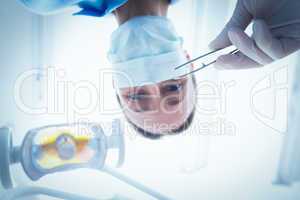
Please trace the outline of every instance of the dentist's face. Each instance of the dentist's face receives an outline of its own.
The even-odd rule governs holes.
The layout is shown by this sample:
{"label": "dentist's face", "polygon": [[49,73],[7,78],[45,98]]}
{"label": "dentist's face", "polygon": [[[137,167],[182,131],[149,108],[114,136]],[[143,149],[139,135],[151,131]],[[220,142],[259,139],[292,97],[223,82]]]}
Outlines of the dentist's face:
{"label": "dentist's face", "polygon": [[121,89],[119,93],[121,104],[124,110],[124,113],[129,121],[139,128],[151,133],[154,133],[160,135],[168,134],[182,126],[187,120],[195,108],[196,90],[195,82],[192,77],[187,77],[183,78],[170,80],[151,85],[147,85],[139,87]]}

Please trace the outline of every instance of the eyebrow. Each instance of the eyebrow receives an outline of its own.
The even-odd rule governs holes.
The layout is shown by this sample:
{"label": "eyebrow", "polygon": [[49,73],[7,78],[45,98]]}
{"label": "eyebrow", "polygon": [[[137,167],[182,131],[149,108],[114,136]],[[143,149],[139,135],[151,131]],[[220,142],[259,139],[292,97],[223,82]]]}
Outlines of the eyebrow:
{"label": "eyebrow", "polygon": [[[150,103],[144,101],[151,100],[151,97],[155,98],[157,95],[146,94],[148,95],[140,95],[146,98],[142,99],[133,100],[127,99],[127,101],[130,105],[129,104],[129,108],[135,112],[139,112],[139,113],[148,111],[152,111],[154,109],[144,109],[144,107],[146,108],[150,106],[145,105]],[[163,97],[165,100],[170,97],[174,96],[175,94],[180,96],[179,101],[179,103],[183,102],[184,98],[183,96],[187,93],[183,91],[182,90],[179,92],[171,92],[166,91],[165,87],[170,86],[167,84],[163,85],[165,86],[161,86],[160,90],[161,90]],[[186,87],[186,81],[177,84],[181,84],[183,89]],[[168,84],[173,84],[171,83],[170,83]],[[166,102],[168,102],[167,100]]]}

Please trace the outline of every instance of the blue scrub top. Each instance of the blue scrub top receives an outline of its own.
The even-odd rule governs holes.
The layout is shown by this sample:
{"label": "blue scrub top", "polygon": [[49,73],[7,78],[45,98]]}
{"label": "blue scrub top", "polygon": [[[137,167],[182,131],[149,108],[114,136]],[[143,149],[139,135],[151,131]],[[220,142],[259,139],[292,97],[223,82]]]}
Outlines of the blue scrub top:
{"label": "blue scrub top", "polygon": [[97,17],[101,17],[106,15],[112,12],[119,7],[120,7],[125,4],[128,0],[103,0],[103,1],[100,7],[95,8],[97,7],[92,6],[84,1],[78,3],[78,6],[83,9],[79,12],[74,14],[75,15],[84,15]]}
{"label": "blue scrub top", "polygon": [[[85,3],[85,1],[82,2],[77,5],[81,8],[83,9],[79,12],[74,14],[75,15],[84,15],[97,17],[101,17],[106,15],[112,12],[119,7],[125,4],[128,0],[103,0],[103,2],[101,8],[96,8]],[[174,3],[179,0],[168,0],[171,2],[169,3]]]}
{"label": "blue scrub top", "polygon": [[[84,15],[88,16],[101,17],[106,15],[112,12],[116,9],[125,4],[128,0],[97,0],[93,3],[89,0],[19,0],[25,7],[33,12],[40,14],[51,14],[52,12],[56,12],[65,8],[73,6],[77,6],[81,8],[81,11],[78,12],[73,15]],[[171,2],[169,3],[174,3],[179,0],[168,0]]]}

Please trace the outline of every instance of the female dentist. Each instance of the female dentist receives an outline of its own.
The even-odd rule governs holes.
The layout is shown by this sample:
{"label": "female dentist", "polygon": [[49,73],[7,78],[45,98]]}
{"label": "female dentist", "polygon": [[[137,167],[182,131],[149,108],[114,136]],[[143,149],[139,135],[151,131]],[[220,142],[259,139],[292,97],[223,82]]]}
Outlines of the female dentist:
{"label": "female dentist", "polygon": [[114,71],[113,80],[117,98],[125,116],[128,121],[138,133],[150,139],[158,139],[164,136],[180,133],[189,128],[194,117],[196,105],[196,84],[194,76],[182,76],[189,72],[191,67],[174,71],[174,67],[188,61],[188,54],[183,50],[183,39],[177,33],[171,20],[167,18],[168,10],[169,6],[177,1],[175,0],[21,0],[26,7],[36,13],[43,14],[49,14],[60,11],[72,6],[80,7],[82,10],[74,15],[85,15],[99,17],[104,16],[110,13],[114,14],[119,26],[111,35],[111,45],[107,55]]}

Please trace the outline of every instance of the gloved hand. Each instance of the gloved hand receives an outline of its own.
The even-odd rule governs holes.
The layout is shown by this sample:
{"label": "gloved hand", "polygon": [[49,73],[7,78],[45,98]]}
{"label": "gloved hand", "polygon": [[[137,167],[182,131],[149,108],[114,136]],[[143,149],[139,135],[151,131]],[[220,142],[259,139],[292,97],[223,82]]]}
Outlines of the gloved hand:
{"label": "gloved hand", "polygon": [[[209,44],[210,48],[214,50],[232,45],[236,46],[240,51],[239,53],[232,55],[225,55],[218,57],[215,67],[219,69],[242,69],[263,66],[288,55],[300,49],[300,0],[238,0],[237,4],[232,17],[223,30],[217,37],[217,38]],[[251,38],[244,32],[247,27],[253,21],[253,34]]]}

